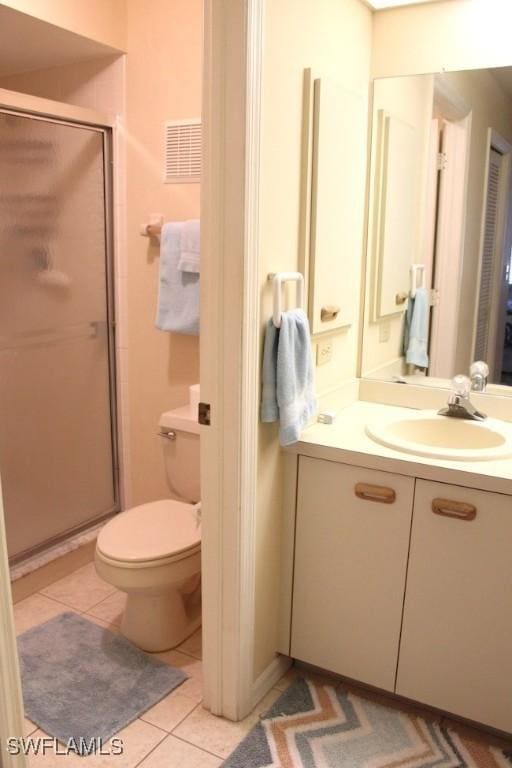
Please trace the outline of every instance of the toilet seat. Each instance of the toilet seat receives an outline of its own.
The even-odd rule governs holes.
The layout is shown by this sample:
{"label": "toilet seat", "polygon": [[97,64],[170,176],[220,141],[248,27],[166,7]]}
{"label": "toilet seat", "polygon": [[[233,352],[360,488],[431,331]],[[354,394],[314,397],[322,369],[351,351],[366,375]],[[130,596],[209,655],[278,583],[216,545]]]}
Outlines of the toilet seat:
{"label": "toilet seat", "polygon": [[190,504],[167,499],[139,505],[117,515],[102,528],[97,539],[97,553],[104,562],[135,568],[139,567],[160,566],[192,556],[200,551],[201,543],[201,533],[199,511],[199,505]]}

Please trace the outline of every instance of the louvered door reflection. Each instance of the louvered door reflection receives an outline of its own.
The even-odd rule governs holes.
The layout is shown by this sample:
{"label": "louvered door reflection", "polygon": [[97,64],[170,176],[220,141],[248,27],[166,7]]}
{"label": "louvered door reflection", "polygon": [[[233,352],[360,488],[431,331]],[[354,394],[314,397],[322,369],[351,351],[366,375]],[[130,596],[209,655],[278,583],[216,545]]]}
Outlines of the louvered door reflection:
{"label": "louvered door reflection", "polygon": [[112,348],[107,249],[107,182],[105,174],[106,132],[100,129],[0,112],[0,460],[9,554],[11,558],[32,551],[117,509],[115,466]]}
{"label": "louvered door reflection", "polygon": [[492,312],[492,305],[499,234],[498,230],[500,185],[503,156],[492,148],[490,151],[488,177],[486,210],[483,247],[481,261],[480,286],[479,290],[477,324],[474,356],[474,360],[487,360],[491,318]]}

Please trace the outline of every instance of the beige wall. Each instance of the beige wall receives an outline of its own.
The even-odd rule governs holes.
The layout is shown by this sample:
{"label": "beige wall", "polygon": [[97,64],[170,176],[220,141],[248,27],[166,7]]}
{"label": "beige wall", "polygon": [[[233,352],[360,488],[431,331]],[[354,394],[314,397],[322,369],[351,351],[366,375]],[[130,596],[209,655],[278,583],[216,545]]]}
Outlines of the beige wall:
{"label": "beige wall", "polygon": [[127,109],[126,151],[127,155],[127,213],[128,347],[123,364],[128,373],[129,395],[132,493],[130,500],[134,504],[168,496],[169,490],[165,481],[161,446],[156,433],[160,413],[187,402],[187,385],[199,381],[198,338],[159,331],[154,326],[158,282],[159,248],[139,235],[139,226],[154,212],[162,213],[167,221],[199,217],[199,184],[167,185],[162,183],[164,124],[166,120],[201,116],[202,44],[202,0],[131,0],[128,4]]}
{"label": "beige wall", "polygon": [[0,88],[11,90],[94,110],[107,115],[122,115],[124,111],[124,56],[113,56],[60,66],[53,67],[0,77]]}
{"label": "beige wall", "polygon": [[512,26],[512,4],[507,0],[446,0],[436,3],[392,9],[375,14],[372,65],[372,77],[437,72],[470,68],[483,68],[505,66],[512,64],[510,33]]}
{"label": "beige wall", "polygon": [[[371,39],[371,12],[358,0],[294,0],[268,0],[265,7],[261,179],[260,241],[262,338],[264,325],[272,311],[271,293],[266,277],[269,272],[298,269],[299,208],[303,89],[303,71],[310,66],[318,76],[329,77],[339,82],[347,89],[361,95],[361,107],[366,125]],[[259,675],[272,660],[277,643],[279,560],[279,524],[282,502],[282,461],[275,425],[260,425],[257,520],[256,531],[256,598],[255,675]],[[358,335],[358,323],[350,329],[334,337],[334,353],[332,362],[317,370],[317,390],[324,393],[356,375]],[[359,234],[361,247],[356,256],[356,271],[360,272],[362,259],[366,133],[361,138],[361,168],[354,192],[354,224]]]}
{"label": "beige wall", "polygon": [[126,48],[126,0],[3,0],[1,4],[49,23],[121,50]]}

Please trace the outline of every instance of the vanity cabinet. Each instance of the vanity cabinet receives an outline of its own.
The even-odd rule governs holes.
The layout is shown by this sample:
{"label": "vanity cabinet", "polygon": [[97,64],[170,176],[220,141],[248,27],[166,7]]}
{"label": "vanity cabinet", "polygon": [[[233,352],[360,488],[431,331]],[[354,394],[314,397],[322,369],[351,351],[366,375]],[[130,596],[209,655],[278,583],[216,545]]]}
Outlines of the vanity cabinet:
{"label": "vanity cabinet", "polygon": [[394,690],[411,521],[414,480],[408,477],[300,456],[299,461],[299,488],[297,507],[291,655],[296,658],[388,690]]}
{"label": "vanity cabinet", "polygon": [[512,497],[300,455],[299,462],[291,642],[292,657],[504,731],[512,733]]}
{"label": "vanity cabinet", "polygon": [[[512,497],[437,483],[417,480],[416,487],[409,562],[396,692],[436,707],[512,733]],[[453,514],[449,507],[452,501],[461,502],[460,511]],[[438,508],[438,514],[433,512],[433,505]]]}

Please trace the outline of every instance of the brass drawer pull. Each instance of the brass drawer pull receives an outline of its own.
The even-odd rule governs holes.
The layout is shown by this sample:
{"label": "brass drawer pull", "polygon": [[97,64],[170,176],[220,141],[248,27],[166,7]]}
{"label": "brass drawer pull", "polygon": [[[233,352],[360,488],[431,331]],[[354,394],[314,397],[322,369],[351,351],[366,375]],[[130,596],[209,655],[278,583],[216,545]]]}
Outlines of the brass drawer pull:
{"label": "brass drawer pull", "polygon": [[469,503],[439,498],[437,498],[432,500],[432,511],[437,514],[462,520],[470,521],[475,519],[477,512],[477,510],[475,506]]}
{"label": "brass drawer pull", "polygon": [[393,489],[388,487],[364,483],[356,483],[354,490],[356,496],[361,499],[388,504],[394,503],[396,499],[396,493]]}
{"label": "brass drawer pull", "polygon": [[324,322],[335,320],[340,311],[340,307],[335,305],[329,305],[321,308],[321,321]]}
{"label": "brass drawer pull", "polygon": [[404,304],[407,301],[408,297],[408,293],[404,292],[400,292],[402,293],[397,293],[395,296],[395,304],[398,305]]}

